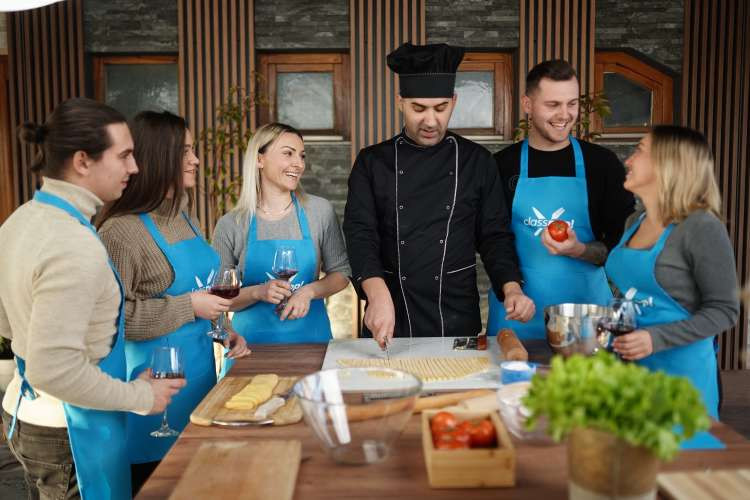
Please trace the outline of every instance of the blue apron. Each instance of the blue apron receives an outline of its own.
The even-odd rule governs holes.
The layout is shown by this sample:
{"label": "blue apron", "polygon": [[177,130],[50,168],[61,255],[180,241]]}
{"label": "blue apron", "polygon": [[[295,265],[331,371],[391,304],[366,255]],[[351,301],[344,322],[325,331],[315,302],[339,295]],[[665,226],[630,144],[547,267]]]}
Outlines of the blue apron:
{"label": "blue apron", "polygon": [[[267,302],[259,301],[240,311],[235,312],[232,319],[232,327],[246,339],[247,343],[327,343],[332,337],[330,323],[323,299],[312,299],[308,313],[304,318],[281,321],[275,310],[277,306]],[[315,280],[317,276],[317,256],[305,212],[292,192],[295,208],[302,236],[301,240],[257,240],[257,219],[252,217],[248,231],[242,287],[252,286],[264,283],[274,278],[272,271],[273,260],[277,247],[294,247],[299,269],[291,283],[293,291]],[[222,376],[227,373],[235,360],[227,360],[222,369]]]}
{"label": "blue apron", "polygon": [[501,328],[510,328],[522,339],[546,339],[544,320],[544,307],[564,303],[581,303],[607,305],[612,297],[603,268],[572,257],[551,255],[540,241],[541,233],[553,219],[563,219],[573,227],[579,240],[584,243],[594,240],[589,216],[588,193],[583,157],[579,143],[575,138],[570,137],[575,159],[575,177],[560,177],[556,176],[532,178],[528,177],[528,160],[529,152],[528,139],[522,143],[519,178],[512,206],[511,227],[515,236],[516,248],[524,281],[524,293],[534,301],[536,308],[535,316],[527,323],[505,320],[506,310],[491,289],[489,293],[489,314],[487,330],[488,335],[496,335]]}
{"label": "blue apron", "polygon": [[[83,500],[124,499],[131,499],[131,478],[126,446],[126,413],[118,411],[105,411],[79,407],[63,402],[64,410],[80,495]],[[117,323],[117,333],[110,353],[98,362],[98,366],[101,371],[113,377],[124,381],[126,377],[126,368],[124,348],[124,297],[122,285],[118,274],[111,261],[110,265],[117,281],[120,292],[121,300]],[[34,196],[34,201],[53,206],[66,212],[92,231],[96,235],[96,230],[80,211],[64,199],[43,191],[37,191]],[[32,388],[25,377],[25,362],[22,358],[16,357],[17,366],[22,380],[22,385],[8,436],[9,441],[14,431],[18,409],[22,396],[33,400],[36,396]]]}
{"label": "blue apron", "polygon": [[[197,318],[192,322],[186,323],[175,331],[148,341],[126,341],[125,348],[129,381],[135,379],[144,370],[150,367],[153,352],[157,347],[168,346],[181,348],[187,385],[174,396],[168,408],[169,427],[181,432],[188,423],[190,414],[216,383],[216,373],[212,341],[207,332],[212,328],[209,320]],[[195,237],[172,244],[168,243],[158,229],[149,214],[139,214],[140,219],[171,266],[174,274],[174,280],[164,294],[177,297],[194,289],[196,276],[203,279],[219,266],[219,256],[203,238],[184,212],[184,217],[195,233]],[[162,414],[143,416],[130,413],[128,417],[128,451],[130,462],[135,464],[161,460],[174,443],[178,437],[153,437],[149,434],[161,426]]]}
{"label": "blue apron", "polygon": [[[643,220],[643,215],[640,220],[625,232],[619,244],[610,253],[605,266],[607,274],[620,291],[624,292],[632,288],[638,290],[634,299],[637,303],[652,303],[652,306],[642,306],[638,322],[639,328],[685,320],[691,316],[689,312],[664,291],[657,281],[654,272],[656,261],[675,225],[669,225],[663,232],[657,243],[651,249],[630,249],[626,245]],[[653,371],[661,370],[671,375],[686,376],[700,392],[709,414],[718,420],[718,387],[716,357],[713,345],[713,338],[706,338],[699,341],[657,352],[637,362]]]}

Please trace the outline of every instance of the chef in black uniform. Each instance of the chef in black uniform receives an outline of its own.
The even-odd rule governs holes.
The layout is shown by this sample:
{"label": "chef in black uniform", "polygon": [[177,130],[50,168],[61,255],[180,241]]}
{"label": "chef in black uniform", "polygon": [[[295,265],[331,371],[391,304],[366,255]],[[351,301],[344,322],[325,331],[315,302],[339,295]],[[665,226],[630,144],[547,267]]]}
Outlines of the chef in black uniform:
{"label": "chef in black uniform", "polygon": [[388,67],[399,75],[400,88],[398,102],[405,124],[401,133],[386,141],[360,150],[350,175],[348,196],[343,226],[355,285],[361,297],[367,300],[364,335],[371,334],[382,348],[393,337],[467,336],[478,334],[482,330],[476,277],[476,251],[480,254],[496,294],[503,297],[508,319],[527,321],[535,314],[534,304],[522,291],[520,273],[508,211],[495,163],[489,152],[481,146],[446,130],[456,102],[454,90],[455,74],[465,50],[444,44],[417,46],[406,43],[387,56]]}

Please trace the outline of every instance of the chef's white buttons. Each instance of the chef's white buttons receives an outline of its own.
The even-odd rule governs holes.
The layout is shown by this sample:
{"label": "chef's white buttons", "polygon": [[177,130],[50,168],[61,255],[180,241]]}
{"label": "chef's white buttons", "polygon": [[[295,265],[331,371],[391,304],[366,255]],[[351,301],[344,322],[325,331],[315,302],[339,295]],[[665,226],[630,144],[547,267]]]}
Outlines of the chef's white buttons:
{"label": "chef's white buttons", "polygon": [[403,241],[402,239],[400,242],[401,245],[404,245],[405,243],[404,239]]}
{"label": "chef's white buttons", "polygon": [[435,275],[434,278],[435,281],[438,281],[439,280],[439,276],[437,275]]}
{"label": "chef's white buttons", "polygon": [[445,242],[444,241],[443,239],[440,239],[439,242],[441,245]]}
{"label": "chef's white buttons", "polygon": [[454,173],[453,171],[449,171],[449,175],[451,176],[455,174]]}
{"label": "chef's white buttons", "polygon": [[445,208],[446,210],[450,210],[451,206],[452,205],[446,205]]}
{"label": "chef's white buttons", "polygon": [[404,209],[404,205],[399,205],[399,210],[403,210]]}
{"label": "chef's white buttons", "polygon": [[406,276],[402,276],[401,279],[403,281],[405,281],[406,280]]}
{"label": "chef's white buttons", "polygon": [[399,170],[399,174],[402,175],[404,174],[404,171],[403,170]]}

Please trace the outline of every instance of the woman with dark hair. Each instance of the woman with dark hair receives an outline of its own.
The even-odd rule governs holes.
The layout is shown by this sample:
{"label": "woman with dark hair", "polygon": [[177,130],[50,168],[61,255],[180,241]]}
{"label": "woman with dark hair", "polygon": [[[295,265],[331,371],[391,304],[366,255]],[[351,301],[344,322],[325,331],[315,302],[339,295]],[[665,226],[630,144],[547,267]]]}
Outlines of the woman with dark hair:
{"label": "woman with dark hair", "polygon": [[736,323],[739,313],[738,287],[732,246],[725,227],[720,218],[721,200],[714,174],[713,156],[701,133],[683,127],[658,125],[641,140],[635,151],[625,162],[627,169],[624,187],[642,200],[643,208],[627,219],[625,232],[620,242],[609,255],[605,267],[609,279],[624,295],[632,288],[641,313],[638,317],[638,330],[615,338],[614,348],[624,359],[635,361],[651,369],[688,377],[701,394],[710,416],[718,418],[717,368],[714,341],[716,336]]}
{"label": "woman with dark hair", "polygon": [[148,372],[128,382],[125,363],[122,290],[117,273],[89,220],[104,203],[116,200],[138,169],[132,155],[133,143],[125,118],[118,111],[89,99],[69,99],[58,106],[44,125],[24,124],[20,139],[38,146],[39,154],[31,169],[43,175],[43,183],[33,199],[16,210],[0,228],[0,335],[11,340],[18,367],[3,399],[3,426],[12,452],[23,466],[30,498],[131,499],[131,489],[126,440],[126,412],[160,414],[185,381],[151,378]]}
{"label": "woman with dark hair", "polygon": [[[120,197],[103,215],[99,233],[122,277],[125,297],[125,346],[129,378],[135,378],[148,367],[154,348],[161,346],[181,347],[188,387],[169,406],[169,426],[181,432],[187,423],[191,412],[217,381],[212,343],[207,333],[211,328],[210,322],[229,309],[231,301],[196,289],[197,280],[205,284],[211,272],[219,269],[219,257],[201,235],[196,222],[189,215],[189,193],[195,187],[198,159],[195,154],[192,135],[183,118],[167,112],[144,111],[136,116],[132,125],[135,143],[134,156],[141,170]],[[131,416],[129,420],[129,452],[133,470],[134,491],[138,489],[175,441],[177,437],[154,437],[149,434],[160,426],[160,416]],[[226,344],[234,346],[228,353],[229,359],[249,355],[244,339],[232,333]]]}

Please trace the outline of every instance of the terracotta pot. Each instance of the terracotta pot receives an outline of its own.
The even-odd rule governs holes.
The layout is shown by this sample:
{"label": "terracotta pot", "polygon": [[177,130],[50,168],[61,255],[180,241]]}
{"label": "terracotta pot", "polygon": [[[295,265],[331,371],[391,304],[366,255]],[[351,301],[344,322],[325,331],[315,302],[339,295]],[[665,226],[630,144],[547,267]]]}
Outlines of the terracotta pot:
{"label": "terracotta pot", "polygon": [[656,494],[656,477],[661,462],[647,448],[634,446],[607,432],[587,428],[574,430],[569,437],[568,443],[569,494],[571,499],[626,499],[630,500],[653,499]]}

